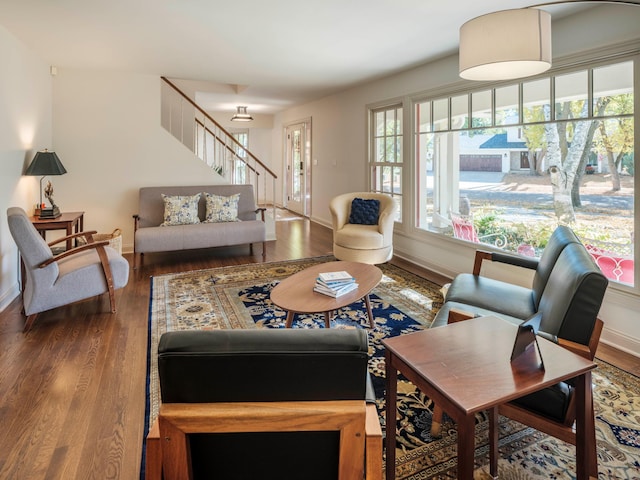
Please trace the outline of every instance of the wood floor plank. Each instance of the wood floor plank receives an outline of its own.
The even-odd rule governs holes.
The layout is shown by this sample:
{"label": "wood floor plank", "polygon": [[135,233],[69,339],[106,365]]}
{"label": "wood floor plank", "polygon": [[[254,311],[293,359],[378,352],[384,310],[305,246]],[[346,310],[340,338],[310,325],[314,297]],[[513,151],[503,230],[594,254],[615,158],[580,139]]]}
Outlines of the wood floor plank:
{"label": "wood floor plank", "polygon": [[[196,251],[145,255],[143,267],[131,271],[128,287],[116,292],[117,314],[110,314],[107,296],[81,302],[41,314],[29,333],[22,333],[24,318],[20,312],[20,302],[16,300],[0,314],[0,479],[138,479],[144,430],[149,294],[151,276],[167,273],[262,262],[262,245],[254,245],[254,255],[250,255],[248,246]],[[327,255],[332,253],[332,230],[306,220],[277,221],[277,241],[267,243],[266,262]],[[640,359],[602,345],[597,353],[611,363],[639,371]],[[394,259],[396,264],[441,284],[447,280],[419,267]],[[132,266],[133,255],[126,255]]]}

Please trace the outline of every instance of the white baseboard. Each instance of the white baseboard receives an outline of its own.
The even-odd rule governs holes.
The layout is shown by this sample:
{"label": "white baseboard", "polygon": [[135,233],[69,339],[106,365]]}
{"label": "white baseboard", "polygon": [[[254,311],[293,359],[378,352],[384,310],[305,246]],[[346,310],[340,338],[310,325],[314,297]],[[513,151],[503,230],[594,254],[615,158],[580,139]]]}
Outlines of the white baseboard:
{"label": "white baseboard", "polygon": [[601,335],[600,342],[608,345],[623,351],[637,357],[640,357],[640,341],[623,333],[611,329],[607,329],[605,325]]}
{"label": "white baseboard", "polygon": [[4,292],[0,293],[0,312],[4,311],[7,306],[20,294],[20,289],[18,284],[16,283]]}

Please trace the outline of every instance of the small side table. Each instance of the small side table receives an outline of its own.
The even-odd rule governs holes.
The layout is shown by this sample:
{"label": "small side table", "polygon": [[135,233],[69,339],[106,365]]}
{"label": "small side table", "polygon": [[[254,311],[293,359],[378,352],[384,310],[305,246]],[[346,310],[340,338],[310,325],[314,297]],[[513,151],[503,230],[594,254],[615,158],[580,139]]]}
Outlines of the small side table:
{"label": "small side table", "polygon": [[[576,425],[576,479],[588,480],[591,462],[596,462],[595,449],[590,452],[589,445],[595,445],[595,432],[591,383],[591,371],[597,364],[542,338],[538,339],[545,363],[545,371],[534,367],[513,370],[510,357],[517,326],[494,316],[485,316],[387,339],[382,342],[385,347],[386,399],[386,480],[395,479],[397,394],[398,371],[443,409],[457,424],[457,479],[473,480],[475,441],[475,412],[489,410],[490,430],[497,428],[498,406],[568,379],[575,379]],[[490,433],[491,449],[497,449],[496,437]],[[497,473],[497,465],[490,465],[491,474]]]}
{"label": "small side table", "polygon": [[[84,227],[83,222],[83,218],[84,212],[63,212],[59,217],[51,219],[41,219],[37,216],[31,216],[30,220],[35,227],[40,233],[42,237],[46,240],[46,232],[50,230],[66,230],[66,235],[69,235],[83,231]],[[72,248],[72,241],[67,239],[66,246],[67,250]],[[75,232],[73,231],[75,227]]]}

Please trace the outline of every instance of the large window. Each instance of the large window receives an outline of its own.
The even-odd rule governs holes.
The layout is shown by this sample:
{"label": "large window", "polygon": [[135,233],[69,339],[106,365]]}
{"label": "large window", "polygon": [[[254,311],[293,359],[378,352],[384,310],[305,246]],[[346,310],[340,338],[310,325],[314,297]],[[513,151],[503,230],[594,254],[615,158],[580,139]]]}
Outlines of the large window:
{"label": "large window", "polygon": [[626,61],[464,94],[414,102],[414,124],[417,197],[416,224],[418,228],[472,242],[485,244],[526,255],[540,255],[552,231],[560,224],[571,225],[608,278],[621,284],[634,285],[634,94],[633,61]]}
{"label": "large window", "polygon": [[401,222],[402,216],[401,210],[403,189],[402,181],[403,177],[403,124],[402,120],[403,110],[401,105],[371,110],[371,132],[370,136],[372,144],[370,150],[370,167],[371,175],[370,190],[374,192],[385,193],[394,197],[399,208],[396,220]]}

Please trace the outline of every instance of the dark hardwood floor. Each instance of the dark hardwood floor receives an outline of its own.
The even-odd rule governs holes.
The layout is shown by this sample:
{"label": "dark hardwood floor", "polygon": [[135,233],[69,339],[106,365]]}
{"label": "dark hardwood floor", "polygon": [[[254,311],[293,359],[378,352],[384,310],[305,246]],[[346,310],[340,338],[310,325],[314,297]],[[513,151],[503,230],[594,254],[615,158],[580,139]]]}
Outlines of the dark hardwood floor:
{"label": "dark hardwood floor", "polygon": [[[0,316],[0,479],[138,479],[144,423],[147,340],[147,323],[150,277],[165,273],[262,262],[261,246],[257,244],[251,257],[247,246],[180,253],[146,255],[142,268],[131,271],[129,285],[116,293],[118,313],[110,315],[107,296],[78,303],[41,314],[28,334],[22,334],[24,322],[19,299],[15,300]],[[331,230],[305,220],[277,222],[277,241],[267,243],[266,261],[278,261],[331,254]],[[598,356],[625,369],[638,372],[640,359],[601,345]],[[393,262],[438,283],[446,280],[405,262]]]}

